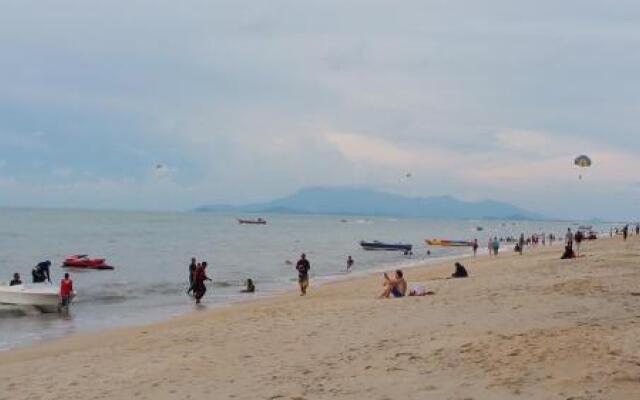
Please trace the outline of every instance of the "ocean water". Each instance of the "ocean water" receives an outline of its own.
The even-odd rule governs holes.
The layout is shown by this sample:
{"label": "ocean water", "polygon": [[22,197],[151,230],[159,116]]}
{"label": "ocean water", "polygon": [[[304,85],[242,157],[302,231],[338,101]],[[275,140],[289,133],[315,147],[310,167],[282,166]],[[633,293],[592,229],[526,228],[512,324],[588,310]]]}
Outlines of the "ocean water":
{"label": "ocean water", "polygon": [[[14,272],[19,272],[24,281],[29,281],[31,268],[41,260],[52,260],[52,279],[57,286],[65,270],[59,266],[66,255],[78,253],[107,258],[108,263],[117,267],[112,271],[71,271],[77,296],[68,316],[41,314],[34,310],[0,306],[0,350],[58,337],[76,332],[152,322],[195,310],[194,302],[185,294],[188,284],[188,263],[192,256],[209,262],[208,274],[214,279],[203,301],[204,309],[235,301],[267,295],[296,287],[296,274],[293,264],[301,253],[305,252],[310,260],[312,285],[347,276],[345,265],[348,254],[355,259],[354,269],[349,275],[414,264],[443,257],[468,255],[471,249],[449,248],[431,248],[432,255],[426,256],[425,238],[479,239],[481,249],[485,248],[488,237],[550,232],[560,237],[570,223],[553,222],[404,219],[385,217],[263,215],[269,222],[267,226],[238,225],[236,216],[201,213],[168,213],[0,209],[0,280],[9,281]],[[414,243],[414,253],[411,257],[395,252],[374,252],[361,250],[358,243],[362,239]],[[245,278],[253,278],[258,289],[255,294],[239,294]],[[484,231],[476,232],[476,226],[484,226]]]}

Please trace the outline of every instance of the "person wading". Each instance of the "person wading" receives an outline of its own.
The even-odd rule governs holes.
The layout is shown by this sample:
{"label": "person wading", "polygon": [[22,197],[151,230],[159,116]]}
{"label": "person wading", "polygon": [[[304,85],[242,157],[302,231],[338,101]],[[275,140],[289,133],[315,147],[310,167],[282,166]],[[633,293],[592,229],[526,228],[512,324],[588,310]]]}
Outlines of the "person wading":
{"label": "person wading", "polygon": [[296,269],[298,272],[298,280],[301,293],[301,296],[305,296],[307,289],[309,285],[309,278],[308,273],[310,269],[310,264],[306,257],[307,256],[303,253],[300,258],[296,265]]}

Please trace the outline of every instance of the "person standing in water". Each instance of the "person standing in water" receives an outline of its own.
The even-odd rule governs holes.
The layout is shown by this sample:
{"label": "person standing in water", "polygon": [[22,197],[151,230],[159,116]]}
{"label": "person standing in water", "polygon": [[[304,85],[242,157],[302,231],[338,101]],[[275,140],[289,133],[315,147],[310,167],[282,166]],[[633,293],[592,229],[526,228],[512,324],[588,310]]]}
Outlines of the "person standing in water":
{"label": "person standing in water", "polygon": [[73,282],[70,278],[69,272],[64,274],[64,279],[61,280],[60,287],[60,309],[64,308],[68,310],[70,303],[73,296]]}
{"label": "person standing in water", "polygon": [[346,267],[347,271],[350,271],[354,264],[354,262],[353,258],[349,255],[347,259]]}
{"label": "person standing in water", "polygon": [[306,255],[303,253],[300,258],[296,265],[296,269],[298,272],[298,280],[301,293],[301,296],[305,296],[307,289],[309,285],[309,280],[308,271],[311,269],[309,261],[306,259]]}
{"label": "person standing in water", "polygon": [[191,262],[188,268],[189,274],[189,287],[186,294],[190,295],[192,291],[193,293],[194,283],[194,277],[197,266],[196,258],[194,256],[192,259],[191,257]]}
{"label": "person standing in water", "polygon": [[205,281],[212,281],[206,274],[207,262],[202,262],[196,269],[194,273],[194,281],[193,290],[194,296],[196,300],[196,304],[199,304],[206,291]]}
{"label": "person standing in water", "polygon": [[479,247],[478,243],[478,239],[476,237],[473,242],[472,247],[474,258],[477,254],[477,252]]}

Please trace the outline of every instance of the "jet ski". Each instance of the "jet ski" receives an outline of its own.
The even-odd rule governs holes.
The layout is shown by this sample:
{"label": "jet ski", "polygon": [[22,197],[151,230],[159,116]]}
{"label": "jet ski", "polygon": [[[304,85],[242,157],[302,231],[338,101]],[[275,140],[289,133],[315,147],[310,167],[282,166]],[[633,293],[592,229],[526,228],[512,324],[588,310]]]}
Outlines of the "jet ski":
{"label": "jet ski", "polygon": [[67,268],[89,269],[108,270],[113,270],[114,267],[106,264],[105,259],[101,258],[91,258],[87,255],[81,254],[76,255],[71,255],[66,258],[63,263],[62,267]]}

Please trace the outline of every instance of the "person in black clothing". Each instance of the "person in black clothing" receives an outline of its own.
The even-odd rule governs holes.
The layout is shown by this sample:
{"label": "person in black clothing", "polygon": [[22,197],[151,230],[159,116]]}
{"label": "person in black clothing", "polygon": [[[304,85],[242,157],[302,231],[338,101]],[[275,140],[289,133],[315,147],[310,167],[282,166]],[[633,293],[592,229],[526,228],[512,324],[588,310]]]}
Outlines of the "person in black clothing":
{"label": "person in black clothing", "polygon": [[354,259],[349,255],[347,260],[346,267],[347,271],[350,271],[354,264]]}
{"label": "person in black clothing", "polygon": [[255,286],[253,280],[250,278],[246,280],[246,288],[241,291],[243,293],[254,293],[255,291]]}
{"label": "person in black clothing", "polygon": [[41,283],[47,281],[51,284],[50,273],[50,268],[51,262],[48,260],[39,263],[33,268],[32,273],[32,277],[33,283]]}
{"label": "person in black clothing", "polygon": [[309,279],[308,272],[310,269],[310,264],[308,260],[307,261],[306,256],[303,252],[300,259],[296,265],[296,269],[298,272],[298,280],[301,292],[301,296],[305,296],[309,283]]}
{"label": "person in black clothing", "polygon": [[10,282],[9,286],[21,285],[22,283],[19,273],[14,273],[13,278]]}
{"label": "person in black clothing", "polygon": [[623,240],[626,241],[628,236],[628,232],[629,226],[627,225],[625,225],[622,230],[623,236]]}
{"label": "person in black clothing", "polygon": [[581,230],[578,230],[575,234],[574,240],[576,244],[576,248],[575,255],[579,257],[580,245],[584,238],[584,235]]}
{"label": "person in black clothing", "polygon": [[195,257],[191,259],[191,262],[188,268],[189,274],[189,288],[187,291],[188,296],[194,289],[194,277],[197,266],[196,258]]}
{"label": "person in black clothing", "polygon": [[461,278],[468,277],[468,274],[466,269],[463,265],[456,261],[455,266],[455,272],[450,276],[453,278]]}

